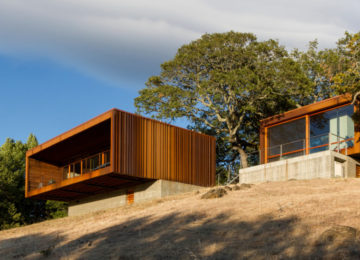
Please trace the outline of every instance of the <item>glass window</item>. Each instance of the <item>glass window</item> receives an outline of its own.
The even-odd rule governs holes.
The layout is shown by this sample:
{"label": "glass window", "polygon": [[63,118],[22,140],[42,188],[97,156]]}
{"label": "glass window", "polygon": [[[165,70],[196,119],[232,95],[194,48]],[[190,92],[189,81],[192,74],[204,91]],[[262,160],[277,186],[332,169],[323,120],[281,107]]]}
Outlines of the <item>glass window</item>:
{"label": "glass window", "polygon": [[278,160],[282,158],[289,158],[298,156],[304,154],[305,149],[306,127],[306,122],[305,118],[301,118],[290,122],[281,124],[273,127],[268,128],[268,161],[274,161]]}
{"label": "glass window", "polygon": [[71,178],[75,177],[74,167],[74,163],[70,164],[70,167],[69,178]]}
{"label": "glass window", "polygon": [[104,163],[106,166],[110,164],[110,151],[106,151],[105,153],[104,151]]}
{"label": "glass window", "polygon": [[99,165],[100,165],[99,156],[98,154],[94,156],[89,159],[90,165],[90,170],[93,170],[98,169]]}
{"label": "glass window", "polygon": [[82,163],[78,162],[76,164],[75,162],[74,170],[75,168],[74,172],[77,174],[81,174],[81,164]]}
{"label": "glass window", "polygon": [[102,168],[106,167],[110,165],[110,151],[105,151],[92,156],[83,160],[75,162],[63,167],[63,178],[66,179],[76,177],[81,175],[82,174],[86,173]]}
{"label": "glass window", "polygon": [[310,153],[313,153],[330,149],[334,150],[339,149],[343,149],[347,147],[353,147],[354,129],[354,123],[352,119],[352,116],[354,112],[354,107],[351,105],[336,109],[312,116],[310,118]]}
{"label": "glass window", "polygon": [[67,179],[68,178],[69,170],[69,166],[65,166],[63,169],[63,179]]}

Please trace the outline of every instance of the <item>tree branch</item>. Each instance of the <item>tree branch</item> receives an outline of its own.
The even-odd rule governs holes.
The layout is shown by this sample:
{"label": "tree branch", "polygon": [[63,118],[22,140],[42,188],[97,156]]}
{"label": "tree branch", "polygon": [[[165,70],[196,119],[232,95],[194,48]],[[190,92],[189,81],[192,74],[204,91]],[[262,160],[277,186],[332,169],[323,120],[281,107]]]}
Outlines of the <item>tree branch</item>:
{"label": "tree branch", "polygon": [[360,91],[359,91],[356,93],[355,94],[353,98],[352,104],[353,106],[356,102],[356,101],[360,94]]}

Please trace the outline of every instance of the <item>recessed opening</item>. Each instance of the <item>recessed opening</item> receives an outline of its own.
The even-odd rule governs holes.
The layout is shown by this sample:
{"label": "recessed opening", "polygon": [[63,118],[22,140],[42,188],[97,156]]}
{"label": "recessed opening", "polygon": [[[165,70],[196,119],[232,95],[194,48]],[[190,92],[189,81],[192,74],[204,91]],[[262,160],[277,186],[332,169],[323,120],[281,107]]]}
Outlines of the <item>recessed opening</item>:
{"label": "recessed opening", "polygon": [[79,133],[33,155],[29,158],[28,185],[29,191],[46,186],[51,184],[58,183],[64,180],[81,176],[87,173],[110,166],[110,145],[111,121],[109,119]]}

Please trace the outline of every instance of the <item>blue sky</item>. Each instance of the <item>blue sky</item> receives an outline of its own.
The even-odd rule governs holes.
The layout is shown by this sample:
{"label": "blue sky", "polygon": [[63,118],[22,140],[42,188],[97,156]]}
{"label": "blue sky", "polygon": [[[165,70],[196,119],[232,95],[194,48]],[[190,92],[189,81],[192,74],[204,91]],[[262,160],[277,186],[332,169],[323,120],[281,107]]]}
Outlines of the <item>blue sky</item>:
{"label": "blue sky", "polygon": [[[321,48],[334,47],[336,41],[344,35],[345,30],[352,32],[359,32],[360,17],[358,13],[360,2],[356,0],[306,0],[298,1],[276,0],[271,1],[261,0],[244,1],[230,0],[219,1],[211,0],[184,1],[176,0],[169,1],[161,0],[146,1],[142,0],[105,0],[101,1],[95,0],[0,0],[0,145],[8,137],[25,141],[29,134],[33,133],[43,142],[111,108],[116,107],[127,111],[134,112],[133,100],[149,76],[159,72],[160,63],[172,58],[180,46],[198,38],[205,33],[234,31],[255,33],[260,40],[274,38],[287,47],[305,49],[308,42],[317,38]],[[182,120],[175,124],[186,125]]]}
{"label": "blue sky", "polygon": [[5,56],[0,56],[0,81],[1,91],[0,114],[1,122],[0,135],[2,144],[7,136],[19,140],[26,140],[30,132],[34,133],[41,142],[45,141],[105,111],[115,107],[134,112],[133,100],[137,95],[137,88],[127,88],[135,83],[123,81],[123,85],[111,84],[65,67],[45,59],[24,59]]}

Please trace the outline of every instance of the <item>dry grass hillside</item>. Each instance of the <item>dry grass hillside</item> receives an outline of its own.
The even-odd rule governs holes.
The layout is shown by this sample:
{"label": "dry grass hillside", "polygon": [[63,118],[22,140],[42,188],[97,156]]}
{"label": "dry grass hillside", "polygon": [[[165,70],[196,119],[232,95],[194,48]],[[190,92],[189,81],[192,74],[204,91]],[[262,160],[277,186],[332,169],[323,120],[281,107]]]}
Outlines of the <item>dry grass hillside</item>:
{"label": "dry grass hillside", "polygon": [[208,199],[200,199],[207,189],[195,192],[142,204],[128,206],[87,215],[54,220],[0,232],[0,259],[20,258],[25,259],[188,259],[341,259],[360,259],[359,231],[360,227],[360,179],[335,179],[328,180],[294,181],[258,184],[246,189],[229,191],[222,198]]}

